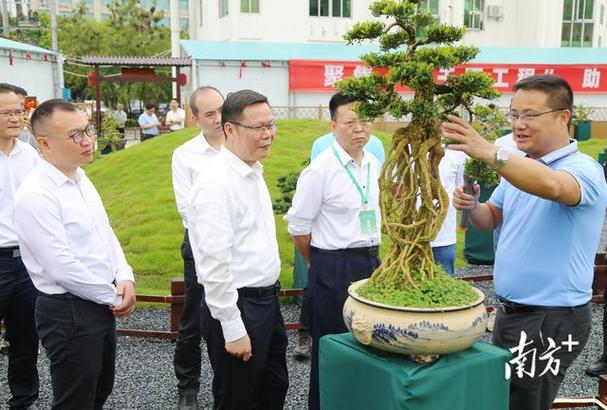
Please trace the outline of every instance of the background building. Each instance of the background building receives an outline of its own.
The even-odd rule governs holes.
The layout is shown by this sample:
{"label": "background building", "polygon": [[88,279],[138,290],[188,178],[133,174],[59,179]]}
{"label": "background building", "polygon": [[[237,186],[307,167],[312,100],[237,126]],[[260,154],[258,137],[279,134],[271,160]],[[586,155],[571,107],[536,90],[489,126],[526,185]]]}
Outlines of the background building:
{"label": "background building", "polygon": [[[469,27],[463,43],[491,47],[605,47],[607,32],[605,9],[607,5],[607,0],[422,0],[423,5],[429,9],[439,22]],[[285,42],[289,43],[310,42],[341,42],[343,36],[355,22],[372,18],[368,8],[373,0],[191,0],[191,39],[197,40]]]}
{"label": "background building", "polygon": [[[88,16],[98,21],[103,21],[109,17],[109,12],[107,6],[114,0],[32,0],[29,2],[29,10],[36,10],[39,12],[49,12],[49,1],[57,1],[57,11],[58,15],[70,16],[73,12],[73,8],[82,2],[88,7],[89,11]],[[140,0],[141,7],[148,9],[154,7],[158,10],[164,11],[164,17],[160,24],[167,27],[170,27],[170,0]],[[190,25],[189,12],[189,0],[179,0],[179,24],[181,29],[188,30]]]}
{"label": "background building", "polygon": [[62,58],[52,51],[0,37],[0,81],[19,86],[27,90],[29,95],[37,97],[39,103],[48,99],[63,97],[63,83],[59,84],[57,79],[62,77]]}

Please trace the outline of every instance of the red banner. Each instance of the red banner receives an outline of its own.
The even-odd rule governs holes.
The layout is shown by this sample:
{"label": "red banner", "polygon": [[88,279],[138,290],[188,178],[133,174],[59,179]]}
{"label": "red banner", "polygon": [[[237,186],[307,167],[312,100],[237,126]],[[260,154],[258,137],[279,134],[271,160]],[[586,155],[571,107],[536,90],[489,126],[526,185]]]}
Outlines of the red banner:
{"label": "red banner", "polygon": [[[568,81],[575,93],[596,93],[607,92],[607,65],[599,65],[595,64],[583,65],[548,64],[489,64],[475,63],[462,65],[451,69],[441,69],[434,72],[435,80],[439,83],[443,82],[449,74],[461,74],[467,71],[478,71],[490,73],[495,81],[495,88],[502,92],[511,92],[513,84],[526,77],[538,74],[553,74],[562,77]],[[334,86],[336,82],[352,76],[360,77],[369,75],[372,70],[361,62],[352,61],[289,60],[289,87],[291,91],[329,92],[335,90]],[[409,91],[403,87],[400,91]],[[376,70],[381,73],[386,70]]]}

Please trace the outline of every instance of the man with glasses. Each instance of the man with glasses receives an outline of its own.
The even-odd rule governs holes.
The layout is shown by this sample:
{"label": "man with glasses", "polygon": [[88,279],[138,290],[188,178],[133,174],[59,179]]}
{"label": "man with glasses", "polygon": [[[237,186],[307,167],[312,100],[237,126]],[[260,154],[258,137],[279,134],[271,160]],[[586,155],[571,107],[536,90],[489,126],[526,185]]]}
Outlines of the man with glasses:
{"label": "man with glasses", "polygon": [[[482,204],[478,202],[479,189],[476,185],[474,195],[465,194],[459,186],[454,193],[453,203],[456,209],[470,209],[470,222],[479,230],[491,230],[501,225],[502,229],[495,257],[494,280],[498,306],[493,337],[493,344],[512,350],[515,361],[511,361],[510,409],[542,410],[550,408],[567,369],[583,349],[588,339],[591,325],[591,312],[589,304],[592,294],[593,266],[607,204],[607,186],[599,163],[578,151],[577,141],[570,139],[569,134],[573,96],[570,85],[559,76],[539,75],[526,78],[516,83],[508,116],[518,149],[526,153],[526,158],[518,157],[484,140],[469,124],[454,116],[448,116],[449,122],[443,123],[443,135],[453,141],[449,148],[461,151],[495,168],[501,177],[500,183],[488,201]],[[522,366],[517,365],[523,358],[527,359]]]}
{"label": "man with glasses", "polygon": [[98,193],[80,166],[91,161],[96,137],[85,116],[73,103],[56,99],[42,103],[31,117],[32,127],[43,157],[20,187],[15,204],[15,225],[24,262],[35,286],[40,293],[36,305],[36,328],[49,359],[53,392],[52,408],[81,409],[101,409],[113,387],[115,370],[116,332],[115,318],[129,316],[133,310],[135,301],[133,272],[112,229]]}
{"label": "man with glasses", "polygon": [[342,311],[347,295],[347,288],[352,282],[369,277],[379,265],[379,245],[381,240],[378,178],[380,170],[380,164],[376,157],[364,149],[369,140],[372,124],[360,120],[353,110],[354,100],[338,92],[331,99],[329,105],[332,120],[331,127],[336,139],[330,147],[324,151],[303,170],[299,178],[291,207],[285,217],[295,246],[309,265],[308,291],[312,308],[312,347],[309,404],[310,409],[319,409],[318,372],[318,342],[323,335],[346,332]]}
{"label": "man with glasses", "polygon": [[283,409],[288,383],[286,360],[287,339],[278,300],[280,263],[271,199],[262,174],[261,162],[268,154],[277,129],[266,97],[252,90],[242,90],[228,95],[224,102],[221,115],[225,141],[218,154],[202,167],[193,185],[188,214],[188,225],[198,280],[204,287],[205,293],[201,307],[201,332],[206,341],[209,357],[214,374],[213,385],[214,409],[254,409],[274,410]]}
{"label": "man with glasses", "polygon": [[11,85],[0,83],[0,262],[0,320],[4,320],[4,324],[11,343],[8,352],[8,371],[7,378],[12,397],[7,401],[10,409],[36,409],[34,403],[38,397],[39,386],[37,366],[38,348],[38,338],[35,328],[34,308],[38,294],[23,264],[13,217],[15,209],[14,202],[17,190],[38,162],[38,154],[30,145],[18,140],[24,121],[22,104]]}
{"label": "man with glasses", "polygon": [[201,129],[200,134],[183,144],[174,151],[172,159],[172,181],[177,209],[181,217],[185,232],[181,250],[184,266],[185,299],[175,348],[174,365],[175,374],[178,380],[179,397],[178,402],[178,410],[198,410],[197,395],[200,387],[201,355],[200,309],[204,290],[197,280],[194,260],[188,234],[188,220],[187,213],[188,203],[193,183],[203,165],[218,154],[224,140],[224,136],[221,124],[221,110],[225,99],[215,87],[205,86],[194,91],[190,97],[190,104],[193,119]]}

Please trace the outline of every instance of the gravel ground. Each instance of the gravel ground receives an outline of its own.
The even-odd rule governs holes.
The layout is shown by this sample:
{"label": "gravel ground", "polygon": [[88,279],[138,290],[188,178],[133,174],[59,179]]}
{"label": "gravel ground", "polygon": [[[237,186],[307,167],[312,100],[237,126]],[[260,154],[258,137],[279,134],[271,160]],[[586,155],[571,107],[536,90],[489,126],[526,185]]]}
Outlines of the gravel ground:
{"label": "gravel ground", "polygon": [[[113,392],[106,404],[106,409],[124,410],[129,409],[174,409],[176,401],[176,380],[174,376],[172,362],[174,351],[174,344],[170,341],[129,337],[119,337],[118,342],[116,379]],[[586,396],[598,394],[598,380],[584,375],[584,369],[602,355],[602,305],[592,305],[593,326],[590,338],[582,353],[570,368],[560,389],[559,396]],[[289,332],[289,347],[287,355],[290,384],[285,409],[307,409],[309,362],[299,362],[293,359],[292,350],[296,336],[296,332]],[[130,317],[119,321],[118,327],[157,330],[169,330],[169,309],[143,309],[137,311]],[[39,360],[40,382],[40,397],[37,404],[42,409],[50,408],[51,388],[48,364],[45,354],[41,353]],[[201,390],[198,397],[201,408],[212,409],[212,398],[210,390],[212,373],[206,352],[203,356]],[[0,354],[0,409],[7,408],[6,401],[9,395],[6,377],[7,367],[7,357]],[[491,266],[470,266],[458,270],[459,275],[491,274]],[[298,320],[299,308],[291,303],[284,303],[283,314],[286,321]],[[492,281],[478,284],[487,296],[487,301],[493,300],[494,294]],[[599,249],[604,251],[607,240],[607,229],[604,228]],[[483,338],[489,340],[491,335],[487,333]]]}

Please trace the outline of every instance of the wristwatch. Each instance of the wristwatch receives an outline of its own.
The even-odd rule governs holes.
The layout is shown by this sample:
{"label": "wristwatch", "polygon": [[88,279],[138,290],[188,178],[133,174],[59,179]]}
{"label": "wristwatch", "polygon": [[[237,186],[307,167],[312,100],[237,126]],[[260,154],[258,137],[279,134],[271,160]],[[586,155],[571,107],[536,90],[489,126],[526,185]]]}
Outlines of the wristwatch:
{"label": "wristwatch", "polygon": [[507,164],[511,154],[510,152],[502,148],[500,148],[496,151],[495,158],[495,170],[498,171]]}

